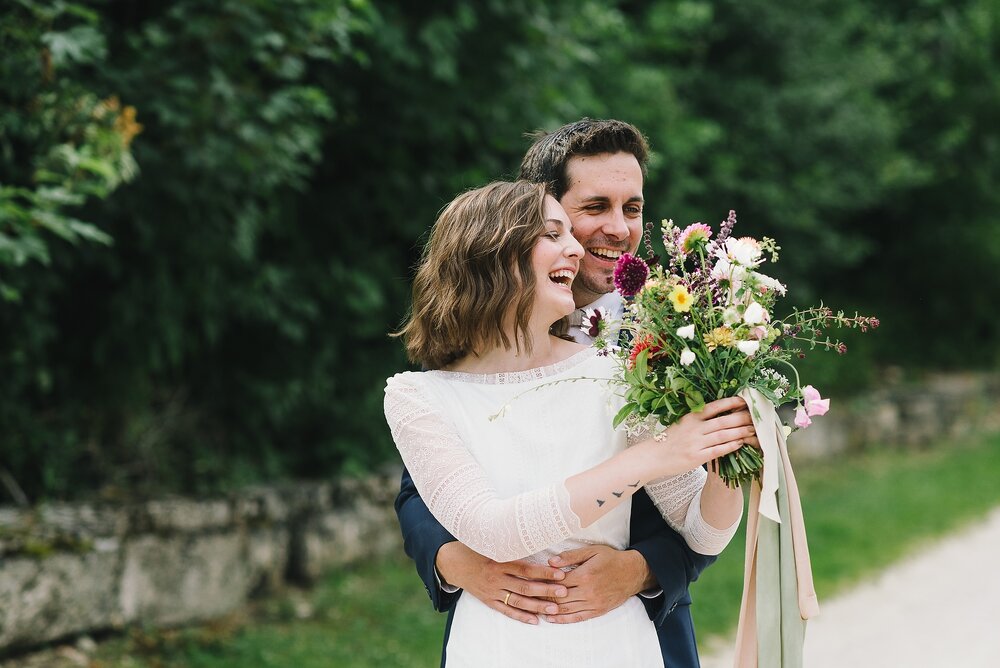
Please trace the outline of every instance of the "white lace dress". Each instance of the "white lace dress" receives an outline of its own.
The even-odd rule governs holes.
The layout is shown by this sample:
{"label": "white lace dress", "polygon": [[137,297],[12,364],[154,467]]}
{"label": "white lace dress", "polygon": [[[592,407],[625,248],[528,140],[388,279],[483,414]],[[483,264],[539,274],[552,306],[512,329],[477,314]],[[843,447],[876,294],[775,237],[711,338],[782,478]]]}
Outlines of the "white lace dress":
{"label": "white lace dress", "polygon": [[[625,432],[611,430],[611,420],[623,401],[608,380],[616,374],[615,363],[588,348],[555,365],[522,372],[486,375],[439,371],[401,373],[387,380],[385,410],[393,438],[420,494],[437,520],[464,544],[496,562],[526,558],[539,563],[560,552],[597,543],[623,550],[629,543],[630,503],[624,503],[584,529],[570,507],[564,480],[605,460],[627,447]],[[577,667],[622,665],[639,667],[663,665],[657,636],[640,600],[635,597],[602,617],[573,624],[523,624],[494,611],[471,595],[458,599],[446,652],[448,668],[511,668],[516,666]],[[720,553],[735,532],[736,526],[720,531],[705,523],[700,512],[700,494],[707,474],[699,469],[658,481],[645,487],[661,513],[694,550],[706,554]],[[506,406],[503,417],[488,419]]]}

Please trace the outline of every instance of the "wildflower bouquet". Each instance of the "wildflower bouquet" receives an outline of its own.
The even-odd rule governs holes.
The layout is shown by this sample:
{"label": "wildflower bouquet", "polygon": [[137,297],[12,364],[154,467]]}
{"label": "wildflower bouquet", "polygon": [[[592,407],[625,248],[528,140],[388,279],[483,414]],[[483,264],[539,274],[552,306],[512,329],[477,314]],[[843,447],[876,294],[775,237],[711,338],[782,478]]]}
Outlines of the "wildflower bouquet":
{"label": "wildflower bouquet", "polygon": [[[835,313],[825,306],[794,311],[782,321],[772,316],[777,300],[786,294],[786,286],[759,270],[767,255],[776,262],[780,248],[773,239],[733,238],[736,215],[732,210],[713,241],[711,227],[697,222],[681,230],[668,220],[661,224],[667,259],[660,265],[646,236],[649,261],[626,253],[619,258],[614,273],[614,286],[627,302],[622,327],[632,334],[629,347],[617,348],[599,336],[596,345],[619,357],[624,368],[625,403],[613,423],[639,426],[652,417],[666,427],[687,413],[700,411],[707,402],[737,394],[752,387],[776,407],[791,400],[798,403],[794,425],[806,428],[814,417],[828,412],[829,404],[812,385],[802,386],[792,359],[804,357],[803,346],[847,352],[845,344],[822,334],[830,326],[865,329],[879,326],[876,318]],[[764,461],[758,449],[745,446],[712,464],[731,488],[760,477]]]}

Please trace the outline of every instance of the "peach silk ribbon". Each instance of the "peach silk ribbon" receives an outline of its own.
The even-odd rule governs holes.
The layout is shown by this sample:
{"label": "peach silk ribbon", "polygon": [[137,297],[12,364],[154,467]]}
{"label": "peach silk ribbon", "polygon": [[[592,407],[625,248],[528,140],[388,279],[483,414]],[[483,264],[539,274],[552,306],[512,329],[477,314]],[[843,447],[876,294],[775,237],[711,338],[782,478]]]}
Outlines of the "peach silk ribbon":
{"label": "peach silk ribbon", "polygon": [[797,487],[788,456],[782,424],[772,403],[757,390],[747,388],[738,393],[748,404],[763,454],[764,464],[761,483],[752,482],[748,509],[744,587],[736,641],[735,668],[797,668],[801,666],[806,620],[818,615],[819,608],[813,582],[803,517]]}

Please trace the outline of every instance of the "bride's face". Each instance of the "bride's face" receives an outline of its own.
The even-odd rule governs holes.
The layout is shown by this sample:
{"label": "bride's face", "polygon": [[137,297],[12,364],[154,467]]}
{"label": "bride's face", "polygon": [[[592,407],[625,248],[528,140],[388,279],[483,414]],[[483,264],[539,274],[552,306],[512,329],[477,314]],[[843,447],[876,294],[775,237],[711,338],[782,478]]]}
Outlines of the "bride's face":
{"label": "bride's face", "polygon": [[572,233],[573,229],[565,210],[552,196],[546,196],[544,206],[545,230],[536,242],[532,254],[532,262],[535,278],[535,297],[533,315],[544,316],[549,323],[554,322],[576,309],[571,285],[578,272],[583,249]]}

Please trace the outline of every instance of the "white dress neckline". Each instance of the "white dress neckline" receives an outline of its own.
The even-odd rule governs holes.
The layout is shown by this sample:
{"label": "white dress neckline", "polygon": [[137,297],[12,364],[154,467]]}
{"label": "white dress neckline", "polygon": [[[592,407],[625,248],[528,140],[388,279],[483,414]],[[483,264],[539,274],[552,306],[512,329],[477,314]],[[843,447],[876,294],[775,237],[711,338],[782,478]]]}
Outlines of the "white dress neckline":
{"label": "white dress neckline", "polygon": [[564,359],[549,365],[518,371],[482,374],[457,371],[439,370],[430,370],[426,372],[452,381],[481,384],[507,385],[528,382],[557,375],[582,363],[597,354],[597,348],[588,347]]}

